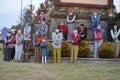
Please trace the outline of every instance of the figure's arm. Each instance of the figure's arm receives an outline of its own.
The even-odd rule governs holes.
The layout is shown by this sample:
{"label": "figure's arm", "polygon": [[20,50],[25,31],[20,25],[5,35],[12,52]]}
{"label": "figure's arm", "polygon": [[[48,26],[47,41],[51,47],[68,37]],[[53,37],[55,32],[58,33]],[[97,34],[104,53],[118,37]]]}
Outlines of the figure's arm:
{"label": "figure's arm", "polygon": [[67,14],[67,22],[70,22],[69,17]]}
{"label": "figure's arm", "polygon": [[80,35],[79,33],[77,37],[74,41],[76,44],[80,39]]}
{"label": "figure's arm", "polygon": [[48,25],[46,23],[46,27],[45,34],[47,34],[48,30]]}
{"label": "figure's arm", "polygon": [[100,24],[100,16],[98,16],[97,21],[98,24]]}
{"label": "figure's arm", "polygon": [[28,32],[25,34],[28,35],[31,33],[31,26],[29,26],[28,30],[27,28]]}
{"label": "figure's arm", "polygon": [[120,34],[120,28],[115,36],[115,38],[118,38]]}
{"label": "figure's arm", "polygon": [[63,43],[62,42],[63,35],[64,34],[60,33],[60,37],[58,43],[59,44]]}
{"label": "figure's arm", "polygon": [[92,25],[93,24],[95,23],[93,16],[91,16]]}
{"label": "figure's arm", "polygon": [[35,35],[33,33],[33,45],[35,45]]}
{"label": "figure's arm", "polygon": [[76,16],[75,14],[73,18],[70,22],[74,22],[76,18]]}
{"label": "figure's arm", "polygon": [[73,20],[69,20],[69,17],[67,15],[67,22],[71,23],[75,21],[76,17],[76,15],[74,15],[72,19]]}
{"label": "figure's arm", "polygon": [[53,43],[56,43],[55,36],[54,38],[55,34],[53,31],[52,35],[52,39]]}
{"label": "figure's arm", "polygon": [[114,40],[115,38],[115,36],[113,30],[111,28],[111,35]]}

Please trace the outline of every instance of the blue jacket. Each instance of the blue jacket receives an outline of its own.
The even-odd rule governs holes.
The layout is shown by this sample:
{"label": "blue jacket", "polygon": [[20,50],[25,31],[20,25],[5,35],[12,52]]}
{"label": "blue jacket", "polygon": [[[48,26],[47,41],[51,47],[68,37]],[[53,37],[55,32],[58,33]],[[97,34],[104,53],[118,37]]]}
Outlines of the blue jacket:
{"label": "blue jacket", "polygon": [[100,24],[100,16],[97,16],[96,19],[93,15],[92,17],[91,15],[92,25],[96,26],[94,25],[98,26],[96,25]]}
{"label": "blue jacket", "polygon": [[46,42],[41,42],[40,45],[40,53],[42,57],[44,57],[48,55],[48,43]]}

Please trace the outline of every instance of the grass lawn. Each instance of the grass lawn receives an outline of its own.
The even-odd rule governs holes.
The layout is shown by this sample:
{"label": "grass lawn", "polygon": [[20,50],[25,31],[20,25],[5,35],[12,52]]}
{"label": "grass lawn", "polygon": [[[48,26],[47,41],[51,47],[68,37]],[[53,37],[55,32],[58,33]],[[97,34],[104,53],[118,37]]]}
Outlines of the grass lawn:
{"label": "grass lawn", "polygon": [[7,62],[3,62],[2,60],[2,56],[0,52],[0,80],[120,80],[120,64],[82,64],[84,63],[78,64],[45,64],[29,63],[23,63]]}

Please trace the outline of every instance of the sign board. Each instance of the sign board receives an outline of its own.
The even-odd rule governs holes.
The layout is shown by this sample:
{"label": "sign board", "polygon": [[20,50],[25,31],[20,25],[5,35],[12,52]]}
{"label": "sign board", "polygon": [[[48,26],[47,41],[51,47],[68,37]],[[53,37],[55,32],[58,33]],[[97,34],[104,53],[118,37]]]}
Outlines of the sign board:
{"label": "sign board", "polygon": [[93,7],[98,8],[111,8],[109,7],[113,6],[113,0],[54,0],[55,7],[56,6],[73,6],[77,7],[75,6],[88,7],[92,7],[95,8]]}
{"label": "sign board", "polygon": [[107,0],[60,0],[61,3],[69,3],[82,4],[87,4],[100,5],[108,5],[109,1]]}

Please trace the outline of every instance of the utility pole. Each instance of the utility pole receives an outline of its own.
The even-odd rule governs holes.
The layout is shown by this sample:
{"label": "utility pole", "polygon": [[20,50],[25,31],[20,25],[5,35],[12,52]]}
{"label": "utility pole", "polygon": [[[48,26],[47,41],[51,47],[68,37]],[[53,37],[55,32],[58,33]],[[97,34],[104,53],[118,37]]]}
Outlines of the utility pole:
{"label": "utility pole", "polygon": [[32,0],[31,1],[31,6],[32,4]]}
{"label": "utility pole", "polygon": [[20,22],[22,26],[22,12],[23,0],[21,0],[21,17]]}

